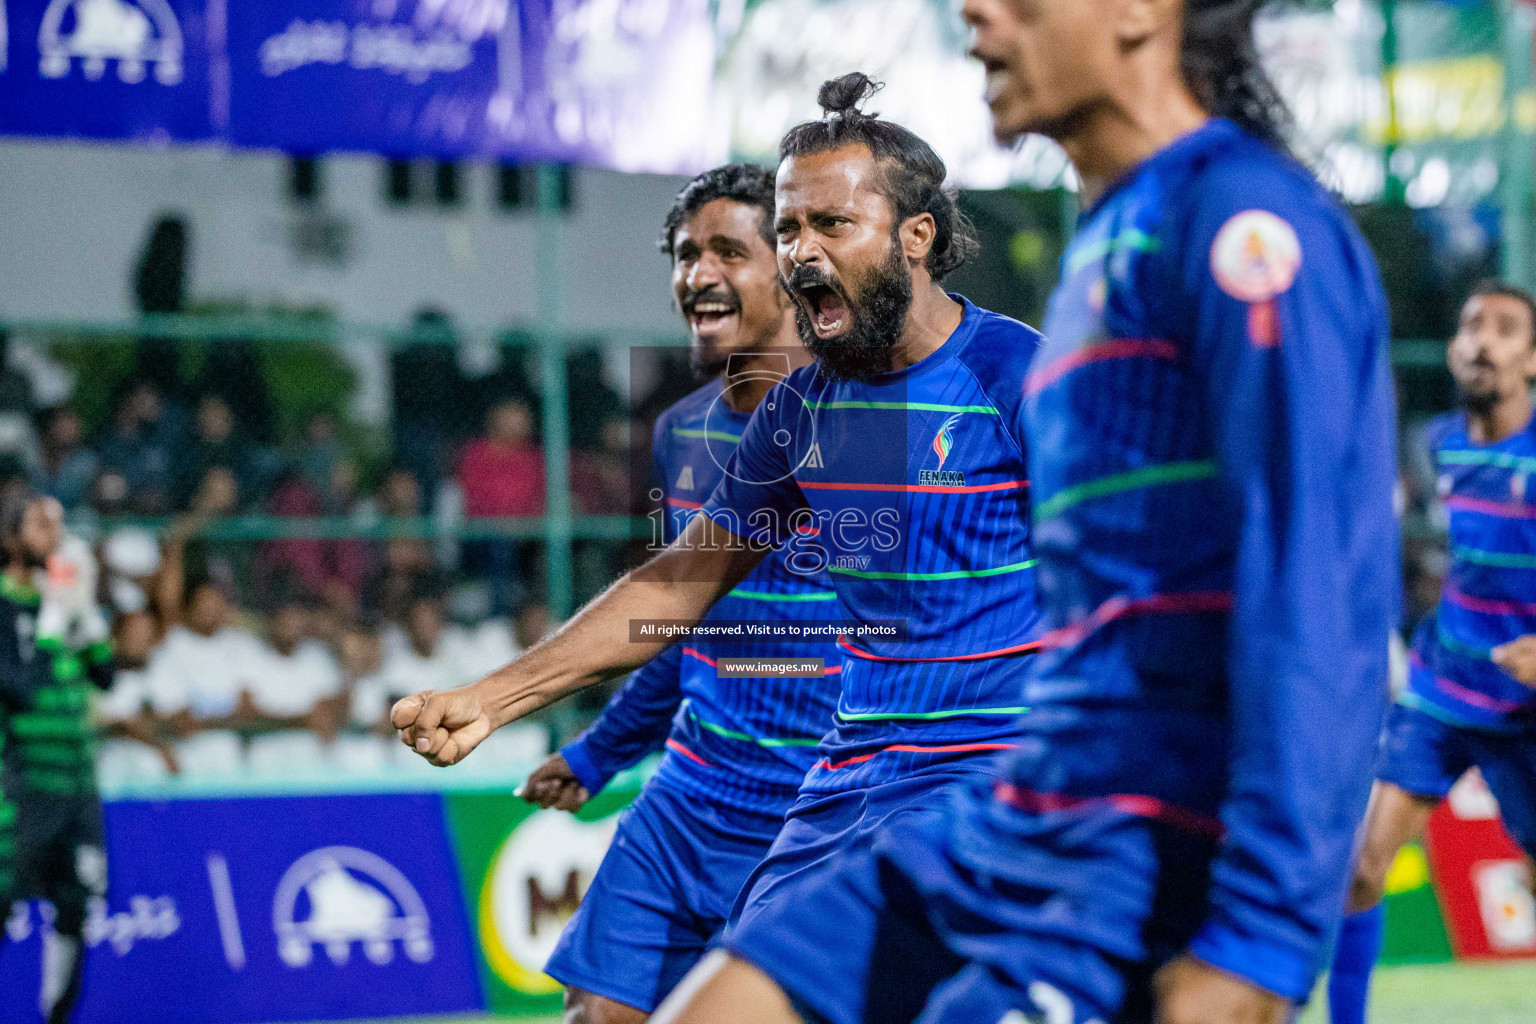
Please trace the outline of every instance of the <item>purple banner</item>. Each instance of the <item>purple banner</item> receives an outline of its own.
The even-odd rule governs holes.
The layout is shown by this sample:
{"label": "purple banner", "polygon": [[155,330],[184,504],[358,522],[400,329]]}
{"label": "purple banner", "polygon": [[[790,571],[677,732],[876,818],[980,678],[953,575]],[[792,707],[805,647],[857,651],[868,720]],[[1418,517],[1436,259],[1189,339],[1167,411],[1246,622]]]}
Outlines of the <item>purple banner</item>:
{"label": "purple banner", "polygon": [[[77,1024],[125,1024],[149,1020],[171,1024],[228,1024],[471,1012],[484,1007],[454,856],[438,795],[372,795],[248,800],[125,801],[107,805],[109,896],[87,922],[88,973]],[[48,916],[40,905],[19,904],[7,925],[11,941],[0,955],[0,1020],[36,1021],[43,933]]]}

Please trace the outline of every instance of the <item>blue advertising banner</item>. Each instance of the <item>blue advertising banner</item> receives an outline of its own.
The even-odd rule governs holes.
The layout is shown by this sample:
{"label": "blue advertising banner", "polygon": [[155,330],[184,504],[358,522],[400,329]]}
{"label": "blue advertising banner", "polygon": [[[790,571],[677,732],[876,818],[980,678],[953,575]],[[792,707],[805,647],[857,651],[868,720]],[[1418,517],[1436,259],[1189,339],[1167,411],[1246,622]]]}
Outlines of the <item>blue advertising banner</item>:
{"label": "blue advertising banner", "polygon": [[[483,1007],[476,962],[440,795],[422,794],[111,803],[107,807],[110,885],[107,904],[94,908],[87,926],[87,981],[77,1024],[122,1024],[152,1020],[166,1024],[257,1024],[265,1021],[352,1018],[475,1011]],[[0,1020],[35,1021],[46,911],[36,904],[19,906],[6,926],[11,941],[0,955]]]}
{"label": "blue advertising banner", "polygon": [[195,142],[215,135],[214,52],[222,59],[221,43],[210,47],[210,38],[219,35],[223,0],[0,0],[0,134]]}
{"label": "blue advertising banner", "polygon": [[230,141],[236,145],[316,153],[335,148],[409,155],[465,155],[593,163],[626,171],[693,172],[726,158],[728,133],[724,118],[713,116],[714,31],[708,0],[341,0],[259,3],[231,2],[227,37],[231,80]]}
{"label": "blue advertising banner", "polygon": [[504,52],[516,53],[518,11],[505,0],[317,0],[302,4],[237,2],[229,10],[228,47],[231,60],[231,141],[237,145],[309,152],[342,149],[451,156],[476,151],[485,137],[488,102],[495,93]]}

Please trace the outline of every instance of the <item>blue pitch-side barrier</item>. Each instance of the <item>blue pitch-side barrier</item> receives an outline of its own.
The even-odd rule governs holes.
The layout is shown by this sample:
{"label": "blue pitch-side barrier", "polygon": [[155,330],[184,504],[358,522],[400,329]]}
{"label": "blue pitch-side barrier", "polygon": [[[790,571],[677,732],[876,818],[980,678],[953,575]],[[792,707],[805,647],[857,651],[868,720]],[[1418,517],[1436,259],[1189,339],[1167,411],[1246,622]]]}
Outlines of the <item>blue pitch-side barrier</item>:
{"label": "blue pitch-side barrier", "polygon": [[[87,976],[77,1024],[233,1024],[474,1012],[550,1012],[558,1008],[558,989],[539,969],[606,848],[615,810],[633,796],[633,784],[604,796],[586,823],[556,812],[537,812],[511,795],[511,785],[463,792],[413,792],[115,800],[106,803],[110,886],[106,904],[94,907],[87,925]],[[49,907],[17,903],[6,925],[8,942],[0,954],[0,1022],[39,1022],[38,996]]]}

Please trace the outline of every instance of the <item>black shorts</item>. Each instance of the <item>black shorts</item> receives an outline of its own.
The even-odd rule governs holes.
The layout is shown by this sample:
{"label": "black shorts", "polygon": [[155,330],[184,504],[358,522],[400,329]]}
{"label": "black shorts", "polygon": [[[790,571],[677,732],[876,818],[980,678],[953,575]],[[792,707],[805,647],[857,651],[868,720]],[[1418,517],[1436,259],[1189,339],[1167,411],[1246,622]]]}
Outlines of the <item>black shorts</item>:
{"label": "black shorts", "polygon": [[18,793],[15,838],[16,883],[12,898],[43,898],[52,902],[62,920],[83,916],[89,899],[105,895],[107,877],[103,821],[100,797],[94,794],[65,797]]}

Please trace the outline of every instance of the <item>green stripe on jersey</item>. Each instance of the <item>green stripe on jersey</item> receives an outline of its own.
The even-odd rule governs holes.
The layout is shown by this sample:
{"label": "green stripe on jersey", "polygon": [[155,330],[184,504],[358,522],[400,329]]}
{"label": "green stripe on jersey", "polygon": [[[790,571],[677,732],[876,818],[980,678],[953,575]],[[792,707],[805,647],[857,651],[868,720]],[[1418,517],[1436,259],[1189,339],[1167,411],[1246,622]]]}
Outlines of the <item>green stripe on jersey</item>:
{"label": "green stripe on jersey", "polygon": [[1020,571],[1031,568],[1036,565],[1037,559],[1030,559],[1025,561],[999,567],[975,570],[959,570],[931,573],[886,572],[866,571],[830,566],[827,570],[832,573],[851,576],[860,579],[877,580],[934,581],[956,579],[988,577]]}
{"label": "green stripe on jersey", "polygon": [[736,597],[751,600],[771,602],[812,602],[833,601],[837,598],[836,594],[823,592],[782,594],[738,589],[729,591],[727,596]]}
{"label": "green stripe on jersey", "polygon": [[1466,450],[1439,451],[1437,458],[1440,463],[1454,465],[1486,465],[1529,472],[1536,472],[1536,457],[1520,456],[1498,451]]}
{"label": "green stripe on jersey", "polygon": [[852,722],[875,721],[902,721],[906,720],[931,721],[966,716],[1015,716],[1026,712],[1028,708],[1024,706],[1011,707],[948,710],[928,712],[893,713],[850,713],[839,710],[836,714],[837,719]]}
{"label": "green stripe on jersey", "polygon": [[1455,547],[1452,553],[1454,558],[1461,559],[1474,564],[1500,568],[1536,569],[1536,554],[1521,554],[1489,551],[1464,547]]}
{"label": "green stripe on jersey", "polygon": [[819,744],[820,738],[771,738],[755,737],[748,734],[728,729],[703,720],[690,708],[688,712],[691,719],[703,729],[724,738],[751,743],[767,748],[806,747],[813,748]]}
{"label": "green stripe on jersey", "polygon": [[978,405],[955,405],[915,402],[883,401],[835,401],[824,403],[819,403],[812,407],[818,409],[858,409],[883,410],[921,411],[999,415],[998,411],[994,406]]}
{"label": "green stripe on jersey", "polygon": [[1138,489],[1212,478],[1217,474],[1216,463],[1210,459],[1147,466],[1127,472],[1099,478],[1062,489],[1038,506],[1035,511],[1035,520],[1043,521],[1081,502]]}
{"label": "green stripe on jersey", "polygon": [[1142,252],[1157,252],[1161,247],[1161,239],[1132,226],[1114,236],[1087,244],[1069,255],[1065,276],[1069,277],[1090,264],[1115,252],[1126,250]]}
{"label": "green stripe on jersey", "polygon": [[718,431],[703,430],[690,428],[674,428],[670,432],[675,436],[732,442],[739,442],[741,439],[740,435],[734,435]]}

